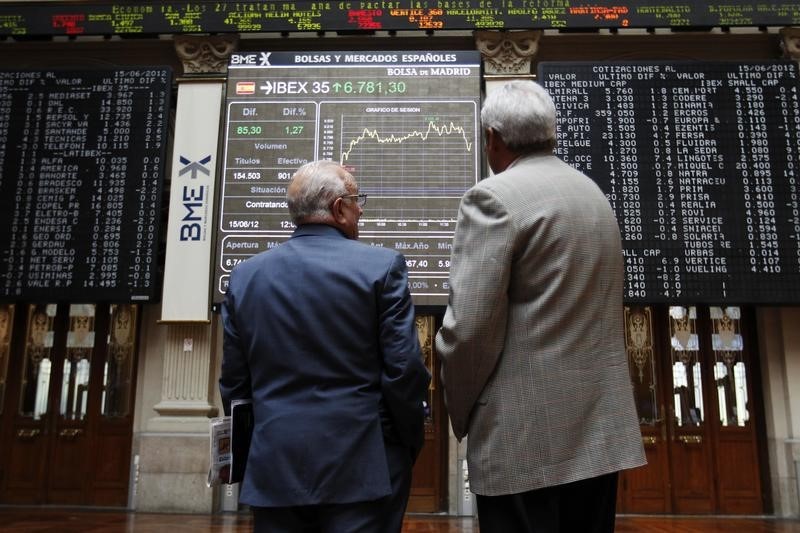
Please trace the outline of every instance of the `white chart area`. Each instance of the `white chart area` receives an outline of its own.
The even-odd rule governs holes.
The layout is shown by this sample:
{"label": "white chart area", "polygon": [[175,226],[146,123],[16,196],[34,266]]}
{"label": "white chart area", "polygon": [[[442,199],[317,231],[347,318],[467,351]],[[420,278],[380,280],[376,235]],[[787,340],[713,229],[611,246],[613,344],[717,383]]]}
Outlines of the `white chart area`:
{"label": "white chart area", "polygon": [[321,145],[323,157],[337,160],[350,169],[358,181],[360,190],[370,196],[363,218],[364,222],[379,220],[387,222],[435,222],[454,219],[459,201],[465,191],[477,182],[478,157],[476,147],[477,109],[474,101],[436,101],[414,102],[363,103],[321,103],[320,116],[323,137],[339,141]]}

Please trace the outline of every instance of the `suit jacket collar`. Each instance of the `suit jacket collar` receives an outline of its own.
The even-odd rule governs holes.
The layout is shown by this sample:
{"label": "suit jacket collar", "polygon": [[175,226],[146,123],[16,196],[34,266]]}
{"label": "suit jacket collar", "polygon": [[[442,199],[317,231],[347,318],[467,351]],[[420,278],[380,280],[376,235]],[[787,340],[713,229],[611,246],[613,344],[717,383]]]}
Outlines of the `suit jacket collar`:
{"label": "suit jacket collar", "polygon": [[520,156],[511,163],[506,169],[506,171],[518,165],[524,164],[534,159],[539,158],[552,157],[555,155],[551,152],[536,152]]}
{"label": "suit jacket collar", "polygon": [[307,236],[319,236],[333,238],[343,238],[347,239],[347,236],[340,230],[332,226],[324,224],[315,223],[311,224],[304,224],[297,227],[291,237],[292,238]]}

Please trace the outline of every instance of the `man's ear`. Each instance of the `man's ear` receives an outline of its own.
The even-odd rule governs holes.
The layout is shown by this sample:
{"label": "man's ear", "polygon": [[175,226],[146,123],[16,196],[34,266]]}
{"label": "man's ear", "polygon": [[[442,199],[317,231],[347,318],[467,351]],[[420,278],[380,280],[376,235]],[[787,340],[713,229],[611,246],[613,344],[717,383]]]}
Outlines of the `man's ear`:
{"label": "man's ear", "polygon": [[339,224],[343,224],[347,222],[347,219],[344,213],[343,204],[344,199],[340,197],[335,199],[331,206],[330,210],[333,217],[335,221]]}
{"label": "man's ear", "polygon": [[502,141],[502,139],[496,130],[492,128],[486,128],[486,150],[489,151],[497,150],[499,147],[498,143]]}
{"label": "man's ear", "polygon": [[487,128],[485,136],[486,138],[485,152],[488,154],[491,153],[497,153],[501,147],[502,139],[496,130],[492,128]]}

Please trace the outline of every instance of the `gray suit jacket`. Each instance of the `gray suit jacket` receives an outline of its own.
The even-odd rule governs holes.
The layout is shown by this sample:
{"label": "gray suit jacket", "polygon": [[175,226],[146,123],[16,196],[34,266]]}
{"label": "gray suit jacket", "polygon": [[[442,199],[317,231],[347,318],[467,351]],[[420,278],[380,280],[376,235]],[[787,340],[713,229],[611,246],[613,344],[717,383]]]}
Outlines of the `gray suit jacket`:
{"label": "gray suit jacket", "polygon": [[606,197],[593,181],[550,154],[523,157],[503,172],[480,182],[465,194],[461,203],[451,258],[449,305],[435,343],[441,359],[447,405],[456,438],[469,434],[467,454],[471,489],[477,494],[494,496],[562,484],[646,464],[630,381],[623,332],[623,261],[618,223]]}

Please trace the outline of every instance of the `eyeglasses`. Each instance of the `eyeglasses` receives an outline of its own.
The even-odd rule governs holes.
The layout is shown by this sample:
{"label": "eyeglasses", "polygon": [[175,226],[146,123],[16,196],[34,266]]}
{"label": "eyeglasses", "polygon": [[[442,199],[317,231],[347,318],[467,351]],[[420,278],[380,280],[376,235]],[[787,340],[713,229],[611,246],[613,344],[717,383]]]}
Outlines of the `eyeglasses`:
{"label": "eyeglasses", "polygon": [[355,199],[358,206],[363,208],[365,206],[367,199],[367,193],[361,193],[359,194],[353,194],[343,195],[339,198],[346,198]]}

